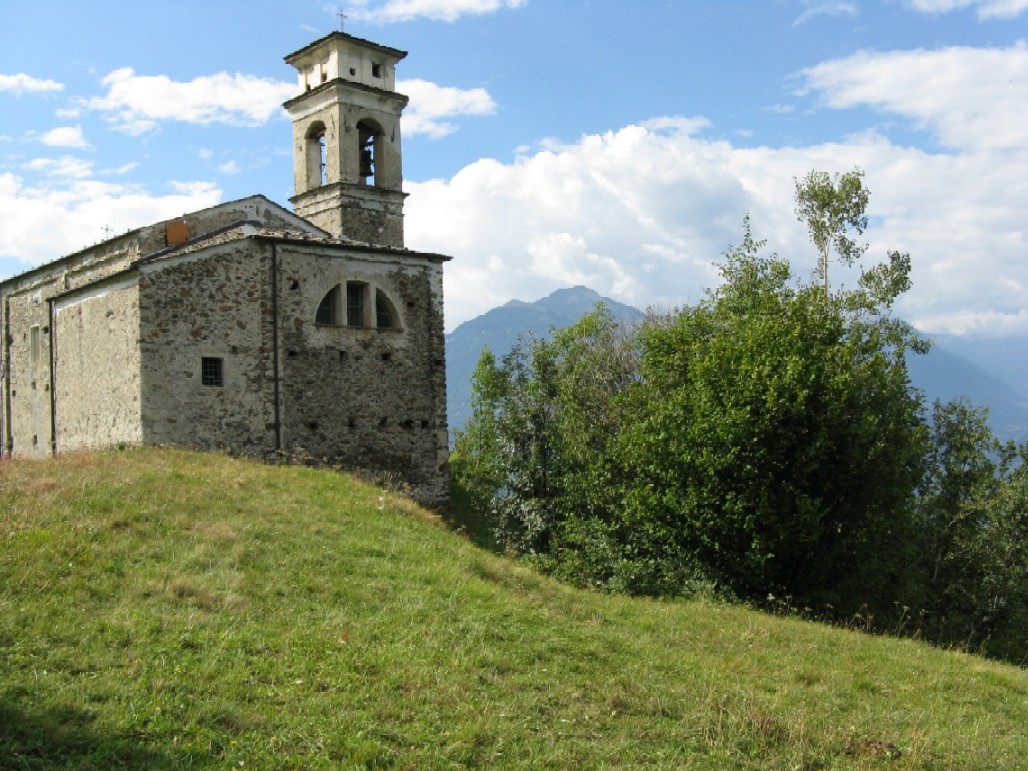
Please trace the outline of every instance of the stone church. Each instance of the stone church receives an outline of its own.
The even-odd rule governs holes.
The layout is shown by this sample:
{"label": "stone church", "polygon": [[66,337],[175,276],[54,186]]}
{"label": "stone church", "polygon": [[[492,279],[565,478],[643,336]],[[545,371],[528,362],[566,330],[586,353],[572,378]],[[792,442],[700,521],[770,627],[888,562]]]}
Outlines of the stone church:
{"label": "stone church", "polygon": [[1,455],[31,457],[120,445],[167,444],[257,456],[300,455],[398,477],[426,501],[446,498],[448,481],[442,270],[448,257],[404,248],[400,118],[408,98],[395,91],[395,66],[407,53],[336,31],[285,57],[299,73],[299,94],[284,105],[292,121],[295,188],[292,212],[258,194],[134,230],[0,283],[2,347],[0,429]]}

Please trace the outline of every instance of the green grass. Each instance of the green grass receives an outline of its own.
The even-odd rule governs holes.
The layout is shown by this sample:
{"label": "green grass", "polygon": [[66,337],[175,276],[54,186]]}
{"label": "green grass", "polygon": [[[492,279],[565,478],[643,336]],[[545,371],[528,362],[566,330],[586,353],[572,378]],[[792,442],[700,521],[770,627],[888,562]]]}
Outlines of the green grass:
{"label": "green grass", "polygon": [[216,456],[160,448],[0,463],[0,768],[375,768],[525,767],[1012,769],[1028,767],[1028,672],[980,658],[717,604],[613,598],[567,588],[477,547],[407,500],[327,471],[262,465]]}

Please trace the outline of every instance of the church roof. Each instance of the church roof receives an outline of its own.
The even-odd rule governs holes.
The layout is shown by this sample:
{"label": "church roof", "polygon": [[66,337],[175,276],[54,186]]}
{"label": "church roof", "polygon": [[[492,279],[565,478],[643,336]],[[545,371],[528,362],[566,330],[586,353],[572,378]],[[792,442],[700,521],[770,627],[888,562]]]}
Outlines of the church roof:
{"label": "church roof", "polygon": [[159,243],[163,243],[165,230],[168,224],[184,219],[204,217],[231,210],[273,212],[280,219],[288,222],[299,231],[304,231],[315,237],[319,234],[327,234],[291,211],[260,194],[255,194],[184,214],[180,216],[138,227],[57,258],[0,281],[0,290],[33,281],[38,277],[60,270],[74,269],[108,259],[112,255],[134,252],[138,256],[145,257],[156,251]]}
{"label": "church roof", "polygon": [[398,60],[405,58],[408,52],[387,46],[362,38],[354,36],[344,32],[334,31],[320,38],[290,54],[286,55],[284,59],[287,63],[291,63],[300,56],[318,47],[328,40],[337,39],[341,41],[348,41],[364,47],[380,51],[394,57]]}
{"label": "church roof", "polygon": [[141,258],[138,263],[150,263],[175,255],[181,255],[200,251],[216,246],[250,238],[277,242],[327,247],[340,247],[350,251],[387,254],[393,256],[419,257],[433,261],[448,261],[453,259],[446,255],[371,244],[347,238],[334,237],[320,230],[316,233],[270,226],[255,220],[241,220],[219,229],[202,234],[180,245],[171,246]]}
{"label": "church roof", "polygon": [[[136,259],[122,269],[100,275],[85,283],[54,294],[55,299],[74,295],[111,282],[117,282],[135,273],[140,265],[154,264],[170,258],[200,252],[219,246],[252,239],[317,247],[339,248],[349,252],[358,252],[380,254],[396,257],[411,257],[433,262],[448,262],[452,257],[440,254],[370,244],[350,239],[333,237],[322,231],[312,232],[269,226],[256,220],[241,220],[199,235],[182,244],[169,246]],[[55,265],[51,263],[34,270],[41,271]]]}

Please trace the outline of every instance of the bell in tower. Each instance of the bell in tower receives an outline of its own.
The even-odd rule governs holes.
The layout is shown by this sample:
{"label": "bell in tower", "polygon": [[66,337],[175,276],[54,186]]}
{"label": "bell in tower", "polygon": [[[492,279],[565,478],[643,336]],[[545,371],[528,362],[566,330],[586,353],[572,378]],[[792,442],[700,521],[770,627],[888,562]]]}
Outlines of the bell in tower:
{"label": "bell in tower", "polygon": [[374,167],[375,157],[374,159],[376,137],[365,127],[361,127],[359,135],[360,137],[360,175],[363,181],[367,184],[374,184],[374,178],[375,172]]}
{"label": "bell in tower", "polygon": [[285,61],[297,69],[300,94],[283,105],[293,121],[295,194],[291,199],[296,213],[332,235],[376,245],[403,248],[403,207],[400,118],[408,97],[395,92],[395,66],[407,53],[339,32],[334,32],[285,57]]}

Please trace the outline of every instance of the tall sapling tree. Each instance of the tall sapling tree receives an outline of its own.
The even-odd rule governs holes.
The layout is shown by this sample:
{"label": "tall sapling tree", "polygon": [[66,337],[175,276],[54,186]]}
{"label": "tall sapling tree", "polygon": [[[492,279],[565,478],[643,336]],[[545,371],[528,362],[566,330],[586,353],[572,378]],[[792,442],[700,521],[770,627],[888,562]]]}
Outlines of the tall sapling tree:
{"label": "tall sapling tree", "polygon": [[847,173],[831,175],[823,171],[812,170],[802,180],[795,180],[796,217],[807,226],[811,239],[819,252],[818,275],[823,279],[825,294],[829,291],[829,268],[830,252],[834,248],[840,262],[848,266],[860,258],[867,249],[867,245],[859,243],[849,234],[851,229],[861,236],[869,223],[865,212],[869,201],[869,193],[863,186],[863,171],[857,168]]}

